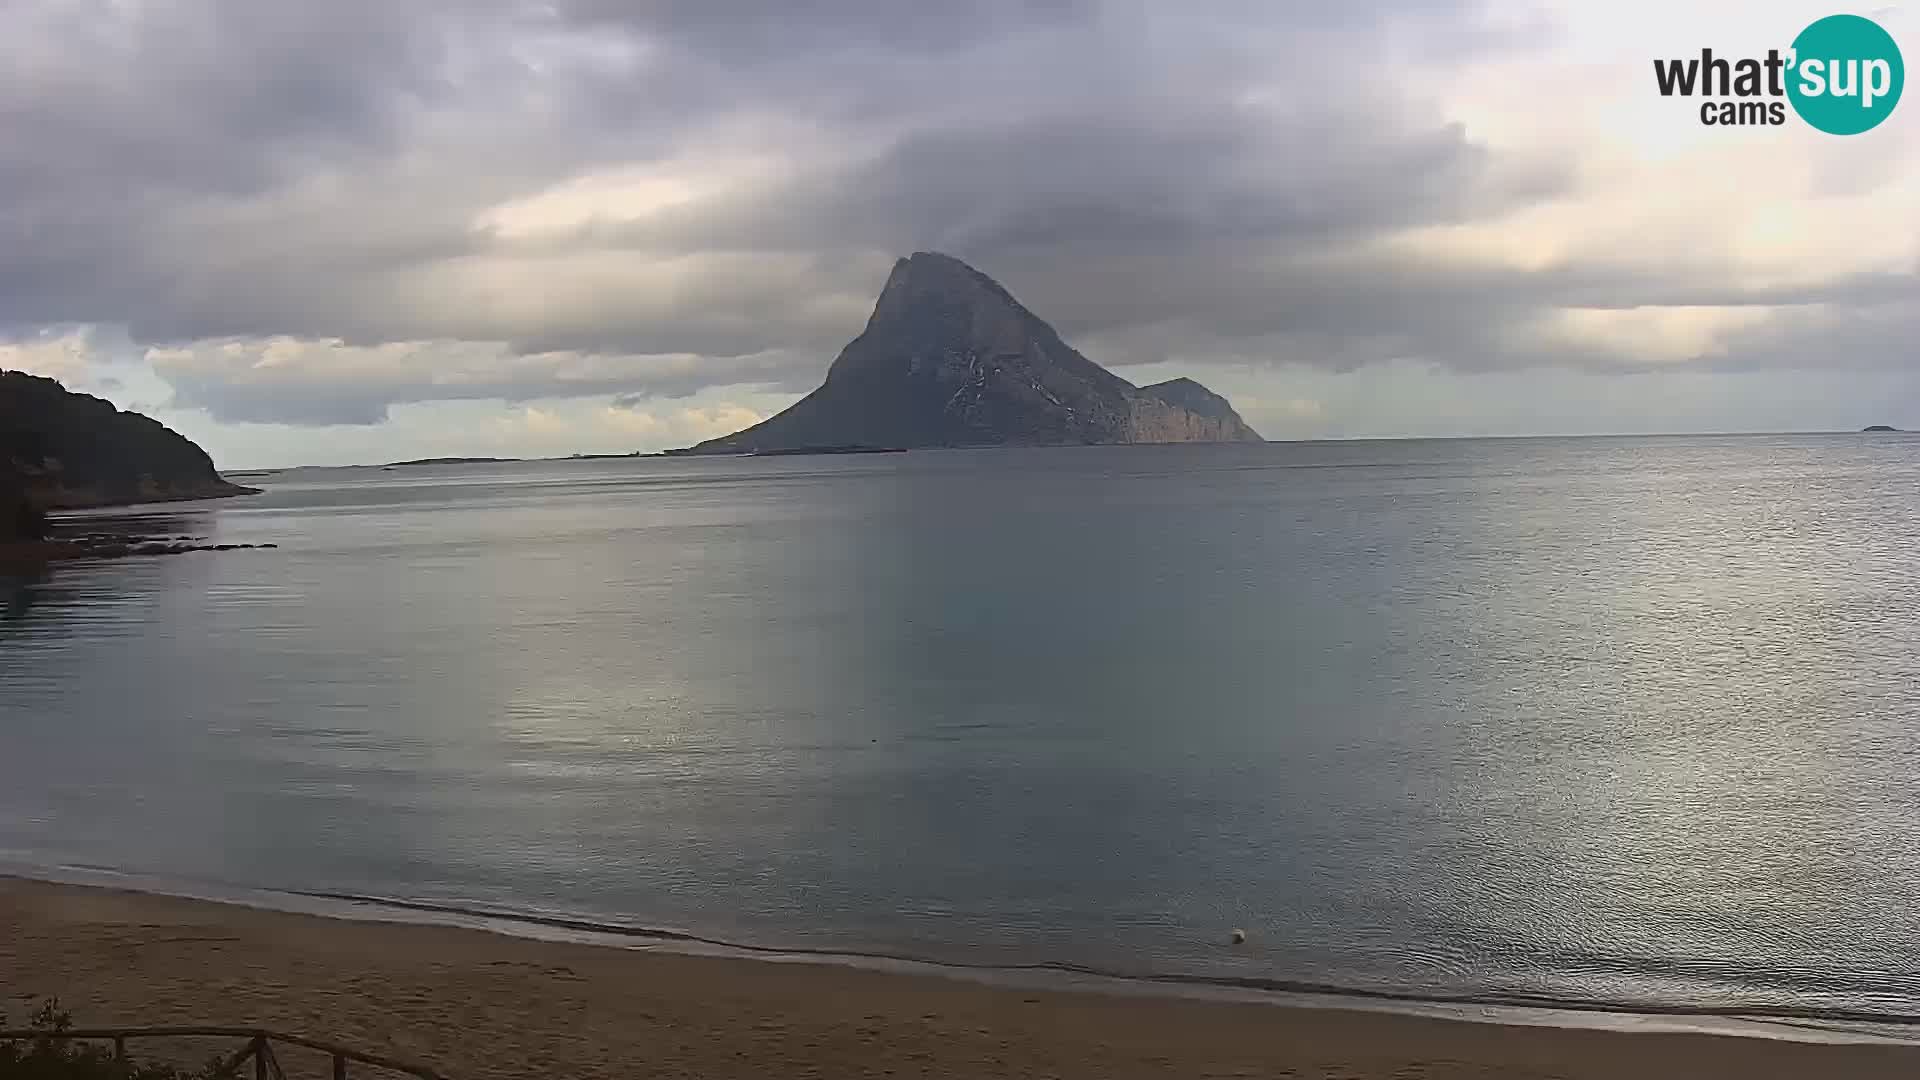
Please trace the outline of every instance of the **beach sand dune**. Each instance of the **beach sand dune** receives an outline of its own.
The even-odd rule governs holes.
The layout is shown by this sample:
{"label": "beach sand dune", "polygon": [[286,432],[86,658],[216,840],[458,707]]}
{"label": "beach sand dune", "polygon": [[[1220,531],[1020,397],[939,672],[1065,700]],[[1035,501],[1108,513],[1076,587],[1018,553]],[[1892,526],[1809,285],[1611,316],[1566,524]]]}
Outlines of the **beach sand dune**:
{"label": "beach sand dune", "polygon": [[83,1025],[203,1023],[263,1026],[340,1041],[428,1063],[454,1078],[530,1077],[1058,1077],[1522,1078],[1920,1076],[1920,1046],[1810,1044],[1694,1034],[1652,1034],[1492,1025],[1365,1012],[997,987],[927,976],[545,942],[458,928],[352,921],[104,889],[0,878],[0,1008],[17,1024],[36,998],[57,994]]}

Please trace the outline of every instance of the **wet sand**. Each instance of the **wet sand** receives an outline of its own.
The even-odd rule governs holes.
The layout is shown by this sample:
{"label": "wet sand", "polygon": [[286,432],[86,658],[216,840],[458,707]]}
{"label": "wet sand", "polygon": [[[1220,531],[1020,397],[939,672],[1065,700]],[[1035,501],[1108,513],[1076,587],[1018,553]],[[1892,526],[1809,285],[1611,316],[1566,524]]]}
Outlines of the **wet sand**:
{"label": "wet sand", "polygon": [[[1370,1012],[1015,988],[822,964],[778,963],[532,940],[468,929],[335,919],[106,889],[0,878],[0,1014],[20,1024],[36,999],[57,994],[80,1025],[198,1024],[270,1027],[416,1060],[452,1077],[967,1077],[1337,1077],[1349,1080],[1479,1077],[1908,1077],[1920,1075],[1920,1046],[1814,1044],[1716,1035],[1623,1032],[1498,1025]],[[320,1064],[287,1055],[288,1075],[323,1075]],[[156,1051],[202,1061],[221,1044]]]}

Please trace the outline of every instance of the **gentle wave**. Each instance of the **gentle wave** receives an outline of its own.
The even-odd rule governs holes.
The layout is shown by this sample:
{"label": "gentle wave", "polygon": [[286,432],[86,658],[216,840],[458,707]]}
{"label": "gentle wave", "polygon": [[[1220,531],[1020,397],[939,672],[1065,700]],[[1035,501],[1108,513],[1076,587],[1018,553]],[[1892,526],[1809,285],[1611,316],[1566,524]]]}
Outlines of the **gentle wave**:
{"label": "gentle wave", "polygon": [[966,978],[991,985],[1022,981],[1038,987],[1217,998],[1298,1007],[1365,1009],[1486,1023],[1634,1031],[1686,1031],[1816,1042],[1891,1042],[1920,1044],[1920,1015],[1845,1009],[1796,1009],[1764,1004],[1717,1008],[1676,1005],[1655,1006],[1521,994],[1463,995],[1406,992],[1273,978],[1135,972],[1066,962],[976,963],[899,951],[768,945],[675,929],[549,913],[326,890],[263,889],[234,883],[172,879],[79,862],[50,866],[0,859],[0,875],[53,883],[107,888],[325,917],[354,918],[372,909],[388,921],[458,926],[515,936],[555,939],[535,931],[561,931],[557,940],[626,948],[639,941],[671,950],[829,964]]}
{"label": "gentle wave", "polygon": [[739,952],[775,956],[890,961],[977,972],[1033,972],[1080,976],[1131,983],[1257,991],[1272,994],[1343,998],[1428,1005],[1451,1005],[1544,1009],[1654,1016],[1700,1017],[1821,1024],[1863,1024],[1913,1026],[1912,1040],[1920,1042],[1920,1015],[1862,1010],[1805,1010],[1762,1004],[1741,1004],[1730,1009],[1676,1005],[1651,1007],[1620,1002],[1515,994],[1493,995],[1456,995],[1394,991],[1319,982],[1247,976],[1199,975],[1167,972],[1141,973],[1090,965],[1051,961],[1009,964],[974,963],[895,951],[763,945],[658,927],[361,894],[293,890],[293,895],[418,912],[510,921],[591,934],[713,946]]}

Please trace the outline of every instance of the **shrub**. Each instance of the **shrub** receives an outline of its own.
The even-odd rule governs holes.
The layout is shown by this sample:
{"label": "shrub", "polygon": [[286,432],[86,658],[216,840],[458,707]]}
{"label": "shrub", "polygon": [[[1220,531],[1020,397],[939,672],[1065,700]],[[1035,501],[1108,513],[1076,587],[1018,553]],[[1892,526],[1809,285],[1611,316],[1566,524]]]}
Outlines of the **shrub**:
{"label": "shrub", "polygon": [[[49,998],[31,1017],[28,1025],[35,1034],[26,1039],[0,1040],[0,1080],[211,1080],[214,1067],[185,1072],[170,1066],[117,1059],[99,1043],[60,1037],[72,1028],[71,1016],[61,1008],[57,998]],[[5,1016],[0,1016],[0,1029],[5,1027]]]}

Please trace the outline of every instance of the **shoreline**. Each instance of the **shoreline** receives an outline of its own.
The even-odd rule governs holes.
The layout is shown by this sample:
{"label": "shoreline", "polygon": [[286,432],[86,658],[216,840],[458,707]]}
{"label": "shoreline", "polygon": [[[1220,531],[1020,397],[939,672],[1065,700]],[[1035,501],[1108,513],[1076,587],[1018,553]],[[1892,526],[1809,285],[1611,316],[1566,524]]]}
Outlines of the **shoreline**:
{"label": "shoreline", "polygon": [[[429,1009],[403,1013],[425,1029],[384,1044],[462,1075],[488,1075],[481,1060],[458,1068],[469,1000],[421,988],[453,970],[481,980],[505,964],[532,981],[512,994],[515,1002],[539,1002],[567,987],[548,985],[555,970],[595,971],[578,1002],[582,1009],[664,1008],[663,997],[693,1011],[677,1021],[729,1040],[764,1030],[768,1018],[803,1016],[818,1035],[876,1028],[919,1055],[915,1075],[979,1075],[980,1061],[947,1060],[952,1048],[922,1032],[925,1000],[1004,1021],[1019,1012],[1019,1067],[988,1071],[1090,1076],[1168,1074],[1200,1075],[1251,1055],[1264,1075],[1316,1061],[1354,1076],[1392,1076],[1411,1065],[1433,1066],[1432,1076],[1643,1075],[1671,1064],[1675,1075],[1911,1074],[1920,1067],[1920,1046],[1837,1029],[1800,1029],[1728,1018],[1617,1014],[1570,1017],[1562,1010],[1405,1003],[1390,1007],[1351,999],[1200,988],[1201,993],[1052,973],[961,969],[916,961],[779,953],[754,955],[721,943],[589,939],[589,932],[560,926],[501,928],[501,917],[406,911],[371,903],[285,893],[285,905],[142,891],[138,877],[101,885],[110,872],[72,871],[94,883],[19,877],[11,870],[0,876],[0,957],[10,1011],[24,1012],[23,995],[59,994],[81,1023],[279,1023],[318,1037],[366,1037],[360,1012],[331,1012],[342,986],[357,987],[361,1006],[397,998]],[[737,1075],[757,1075],[776,1062],[803,1076],[812,1065],[843,1075],[854,1062],[804,1046],[758,1040]],[[566,1019],[542,1008],[517,1020],[519,1037],[541,1045],[565,1035]],[[740,995],[783,988],[748,1011],[754,1022],[738,1030]],[[1007,1036],[995,1022],[969,1028],[972,1040]],[[1138,1061],[1107,1060],[1118,1041],[1139,1050]],[[690,1063],[712,1049],[697,1040],[678,1044]],[[1106,1062],[1102,1069],[1060,1071],[1065,1059]],[[1050,1025],[1064,1016],[1077,1035],[1052,1038]],[[234,959],[246,960],[250,975],[234,982]],[[648,1052],[609,1033],[624,1054]],[[172,958],[154,969],[141,962],[165,954]],[[1052,1018],[1034,1029],[1034,1012]]]}
{"label": "shoreline", "polygon": [[574,914],[500,908],[487,905],[314,890],[273,889],[76,864],[49,865],[15,861],[0,853],[0,883],[8,880],[101,889],[342,921],[454,927],[517,938],[617,949],[890,972],[1001,987],[1050,989],[1175,999],[1262,1004],[1275,1007],[1374,1012],[1491,1024],[1600,1030],[1699,1033],[1804,1042],[1871,1042],[1920,1047],[1920,1017],[1890,1013],[1753,1004],[1737,1007],[1642,1004],[1508,994],[1483,996],[1358,987],[1265,977],[1120,970],[1066,962],[991,963],[859,947],[780,945],[714,936],[686,928],[599,920]]}
{"label": "shoreline", "polygon": [[223,500],[264,493],[264,489],[222,481],[218,485],[191,491],[144,493],[134,498],[64,498],[56,496],[44,508],[51,513],[67,513],[97,511],[114,511],[149,506],[168,506],[181,503]]}
{"label": "shoreline", "polygon": [[452,927],[515,938],[624,950],[790,964],[809,964],[961,981],[980,985],[1380,1013],[1489,1024],[1600,1030],[1698,1033],[1803,1042],[1869,1042],[1920,1047],[1920,1017],[1839,1009],[1820,1010],[1756,1004],[1737,1008],[1626,1003],[1507,994],[1483,996],[1354,987],[1263,977],[1118,970],[1065,962],[991,963],[859,947],[779,945],[713,936],[684,928],[598,920],[580,915],[354,893],[264,888],[75,864],[53,866],[12,861],[0,855],[0,880],[92,888],[347,922]]}
{"label": "shoreline", "polygon": [[[901,972],[999,986],[1021,986],[1197,1000],[1234,1001],[1285,1007],[1378,1012],[1485,1023],[1606,1030],[1650,1030],[1706,1033],[1817,1042],[1876,1042],[1920,1046],[1920,1017],[1849,1010],[1816,1010],[1756,1005],[1730,1009],[1701,1006],[1635,1006],[1607,1001],[1503,995],[1482,997],[1363,988],[1266,977],[1123,971],[1053,960],[1017,964],[973,963],[901,952],[816,946],[770,945],[708,936],[686,930],[595,921],[574,916],[490,910],[484,907],[346,893],[293,891],[283,895],[321,903],[352,905],[369,921],[466,926],[508,936],[537,936],[533,930],[557,933],[556,940],[611,947]],[[285,910],[268,903],[259,906],[266,910]]]}

